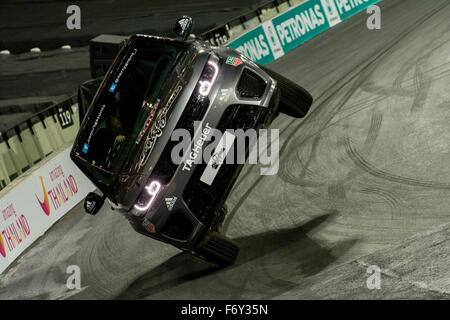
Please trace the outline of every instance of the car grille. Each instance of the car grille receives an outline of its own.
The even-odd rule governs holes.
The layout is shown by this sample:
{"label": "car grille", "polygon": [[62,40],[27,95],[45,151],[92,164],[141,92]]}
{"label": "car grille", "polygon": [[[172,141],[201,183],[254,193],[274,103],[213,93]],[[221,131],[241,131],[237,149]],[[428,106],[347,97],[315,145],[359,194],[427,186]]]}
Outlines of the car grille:
{"label": "car grille", "polygon": [[265,81],[258,75],[254,72],[249,69],[245,68],[243,72],[236,88],[238,95],[242,97],[255,98],[261,98],[265,90],[267,85]]}
{"label": "car grille", "polygon": [[192,233],[194,229],[192,224],[186,217],[182,212],[176,211],[172,212],[168,220],[165,224],[161,232],[167,236],[180,240],[187,240]]}
{"label": "car grille", "polygon": [[[199,220],[206,225],[209,225],[214,217],[213,212],[221,208],[224,200],[230,191],[242,168],[243,164],[223,164],[212,184],[208,185],[199,180],[207,164],[198,164],[195,169],[192,176],[184,190],[183,197],[188,207]],[[225,111],[219,123],[217,129],[223,132],[229,129],[241,129],[246,130],[252,128],[258,129],[260,123],[262,124],[268,115],[269,109],[264,107],[247,105],[231,105]],[[235,150],[234,154],[237,153],[236,143],[234,146]]]}

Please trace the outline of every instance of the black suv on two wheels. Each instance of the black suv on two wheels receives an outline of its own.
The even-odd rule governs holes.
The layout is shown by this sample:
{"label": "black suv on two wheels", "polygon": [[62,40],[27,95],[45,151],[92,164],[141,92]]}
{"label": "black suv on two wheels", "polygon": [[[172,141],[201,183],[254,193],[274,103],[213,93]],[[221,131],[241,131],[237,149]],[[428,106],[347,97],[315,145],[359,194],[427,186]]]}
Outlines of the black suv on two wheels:
{"label": "black suv on two wheels", "polygon": [[[223,159],[232,146],[225,147],[218,140],[210,150],[211,161],[197,161],[204,150],[214,142],[211,138],[214,129],[225,136],[228,129],[257,129],[269,126],[279,111],[298,118],[305,116],[312,103],[312,97],[301,87],[269,69],[257,65],[229,47],[214,47],[200,40],[180,40],[143,35],[134,35],[129,38],[116,57],[95,95],[74,143],[71,156],[75,163],[104,195],[90,193],[85,200],[85,211],[96,214],[106,197],[114,209],[119,211],[126,217],[137,232],[172,245],[213,262],[224,265],[233,264],[240,250],[236,243],[219,232],[226,213],[225,201],[242,168],[242,162],[224,163]],[[174,161],[174,151],[179,142],[173,135],[180,128],[192,137],[190,144],[178,161]]]}

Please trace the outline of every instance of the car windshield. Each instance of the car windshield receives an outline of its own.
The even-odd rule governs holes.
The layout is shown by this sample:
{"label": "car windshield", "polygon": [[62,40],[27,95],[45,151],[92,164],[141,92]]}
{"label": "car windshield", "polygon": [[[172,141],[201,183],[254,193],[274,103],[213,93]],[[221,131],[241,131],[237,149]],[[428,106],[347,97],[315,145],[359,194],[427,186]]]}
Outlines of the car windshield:
{"label": "car windshield", "polygon": [[117,72],[110,77],[103,92],[94,107],[98,112],[90,116],[90,125],[81,142],[79,156],[90,164],[84,163],[85,167],[100,182],[106,185],[113,183],[116,175],[120,172],[132,148],[140,142],[141,133],[150,123],[158,108],[160,92],[177,61],[184,51],[180,45],[169,43],[158,42],[154,47],[142,49],[131,48],[128,54],[117,68]]}

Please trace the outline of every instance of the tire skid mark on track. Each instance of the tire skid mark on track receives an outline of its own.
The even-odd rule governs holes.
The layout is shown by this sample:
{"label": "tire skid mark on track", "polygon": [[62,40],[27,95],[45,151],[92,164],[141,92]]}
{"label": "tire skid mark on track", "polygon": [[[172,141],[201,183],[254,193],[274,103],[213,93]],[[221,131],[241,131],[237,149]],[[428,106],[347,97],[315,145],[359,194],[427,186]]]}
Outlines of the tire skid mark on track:
{"label": "tire skid mark on track", "polygon": [[[437,81],[443,77],[449,72],[448,70],[442,71],[443,67],[449,63],[443,63],[443,64],[427,70],[424,70],[424,65],[432,54],[450,41],[450,39],[443,42],[436,46],[433,46],[434,39],[422,44],[422,46],[427,53],[419,56],[413,56],[412,58],[405,60],[393,83],[392,87],[386,87],[376,84],[372,81],[368,81],[366,84],[362,84],[361,89],[367,92],[385,96],[386,97],[391,96],[410,97],[415,98],[410,112],[415,112],[421,109],[424,104],[427,97],[428,91],[433,81]],[[414,72],[412,76],[407,78],[407,76],[414,67]],[[411,82],[410,85],[405,86],[405,82]]]}
{"label": "tire skid mark on track", "polygon": [[349,138],[347,142],[346,148],[348,155],[356,165],[364,171],[375,177],[397,183],[419,187],[438,189],[450,190],[450,183],[445,183],[429,181],[421,180],[413,178],[406,177],[394,174],[384,170],[380,169],[371,163],[360,154],[354,147]]}
{"label": "tire skid mark on track", "polygon": [[[352,85],[352,86],[344,95],[334,108],[332,113],[321,126],[321,127],[312,137],[316,135],[313,141],[313,147],[311,153],[315,155],[317,151],[317,147],[320,140],[320,133],[328,127],[331,121],[339,111],[343,108],[353,95],[359,88],[359,84],[364,82],[370,75],[377,64],[375,63],[372,65],[362,69],[360,74],[355,75],[357,78]],[[328,197],[333,200],[341,202],[346,199],[346,194],[343,180],[332,184],[328,188]],[[381,126],[382,117],[378,119],[380,120],[372,122],[377,126],[371,128],[369,132],[375,139]],[[300,186],[302,185],[302,176],[296,181],[290,180],[286,180],[286,174],[281,174],[280,177],[286,182]],[[287,171],[288,173],[290,168],[283,166],[281,172]],[[306,139],[300,144],[303,144],[308,139]],[[315,156],[308,159],[315,159]],[[288,139],[292,138],[292,134]],[[309,160],[307,164],[311,163]],[[295,149],[293,151],[295,154]]]}
{"label": "tire skid mark on track", "polygon": [[381,111],[375,110],[372,115],[370,127],[368,133],[368,134],[364,143],[366,151],[368,149],[374,148],[373,147],[378,137],[381,129],[383,120],[383,115]]}
{"label": "tire skid mark on track", "polygon": [[[283,158],[282,162],[280,164],[279,177],[284,181],[293,184],[305,187],[318,187],[322,186],[322,183],[316,182],[312,179],[305,180],[307,177],[312,178],[318,174],[308,168],[312,162],[316,160],[317,153],[319,144],[321,139],[321,135],[319,134],[314,137],[309,155],[305,162],[301,154],[300,149],[292,153]],[[296,168],[300,168],[299,175],[297,172]]]}
{"label": "tire skid mark on track", "polygon": [[[383,119],[383,114],[381,111],[375,110],[372,114],[370,127],[369,128],[368,133],[364,142],[363,149],[366,154],[371,154],[375,146],[375,143],[378,137],[381,130]],[[340,182],[343,185],[347,183],[355,178],[360,175],[362,171],[358,166],[354,166]],[[350,140],[349,136],[347,131],[345,136],[342,140],[341,146],[342,144],[346,150]],[[347,157],[349,152],[346,152]],[[344,160],[347,162],[347,159]]]}
{"label": "tire skid mark on track", "polygon": [[394,193],[384,190],[381,188],[374,186],[370,186],[368,187],[364,187],[358,191],[364,194],[374,194],[380,198],[386,203],[387,203],[390,208],[391,214],[391,218],[394,219],[395,215],[398,211],[399,206],[399,202],[398,198]]}
{"label": "tire skid mark on track", "polygon": [[382,96],[382,99],[386,99],[384,98],[391,96],[410,97],[414,97],[414,92],[409,90],[407,90],[403,87],[399,88],[400,85],[397,83],[398,79],[398,77],[394,82],[391,89],[391,87],[384,87],[383,85],[379,85],[370,80],[365,84],[364,83],[361,87],[361,91],[362,90],[369,93],[376,94]]}
{"label": "tire skid mark on track", "polygon": [[414,83],[416,88],[415,90],[416,94],[411,108],[411,112],[417,112],[422,109],[425,103],[430,88],[433,80],[434,79],[430,77],[426,77],[425,73],[422,70],[422,66],[418,62],[415,68],[415,72]]}
{"label": "tire skid mark on track", "polygon": [[[346,184],[348,187],[348,182],[349,182],[361,174],[361,170],[355,166],[349,171],[343,179],[335,183],[330,185],[328,189],[328,196],[338,202],[347,199],[346,191]],[[374,147],[382,126],[383,118],[382,112],[376,110],[372,113],[371,122],[367,136],[364,143],[364,150],[369,153],[371,153]],[[346,130],[346,138],[341,140],[343,142],[340,144],[345,146],[349,139],[348,134],[348,130]],[[342,162],[347,162],[347,159],[342,159]],[[344,126],[348,129],[348,125]]]}
{"label": "tire skid mark on track", "polygon": [[348,198],[347,197],[344,184],[340,182],[332,184],[331,183],[328,187],[328,197],[336,201],[344,201]]}

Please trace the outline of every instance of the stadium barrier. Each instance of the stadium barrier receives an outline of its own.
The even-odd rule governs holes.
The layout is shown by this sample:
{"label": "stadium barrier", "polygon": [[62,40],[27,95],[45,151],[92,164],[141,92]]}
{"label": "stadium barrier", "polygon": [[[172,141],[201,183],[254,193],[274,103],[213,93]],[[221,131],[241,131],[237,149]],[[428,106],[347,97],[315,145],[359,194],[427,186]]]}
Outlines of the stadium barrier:
{"label": "stadium barrier", "polygon": [[65,144],[73,140],[79,128],[79,121],[75,97],[71,97],[63,102],[53,105],[34,115],[30,118],[3,132],[0,137],[0,190],[4,188],[13,181],[47,156],[58,150]]}

